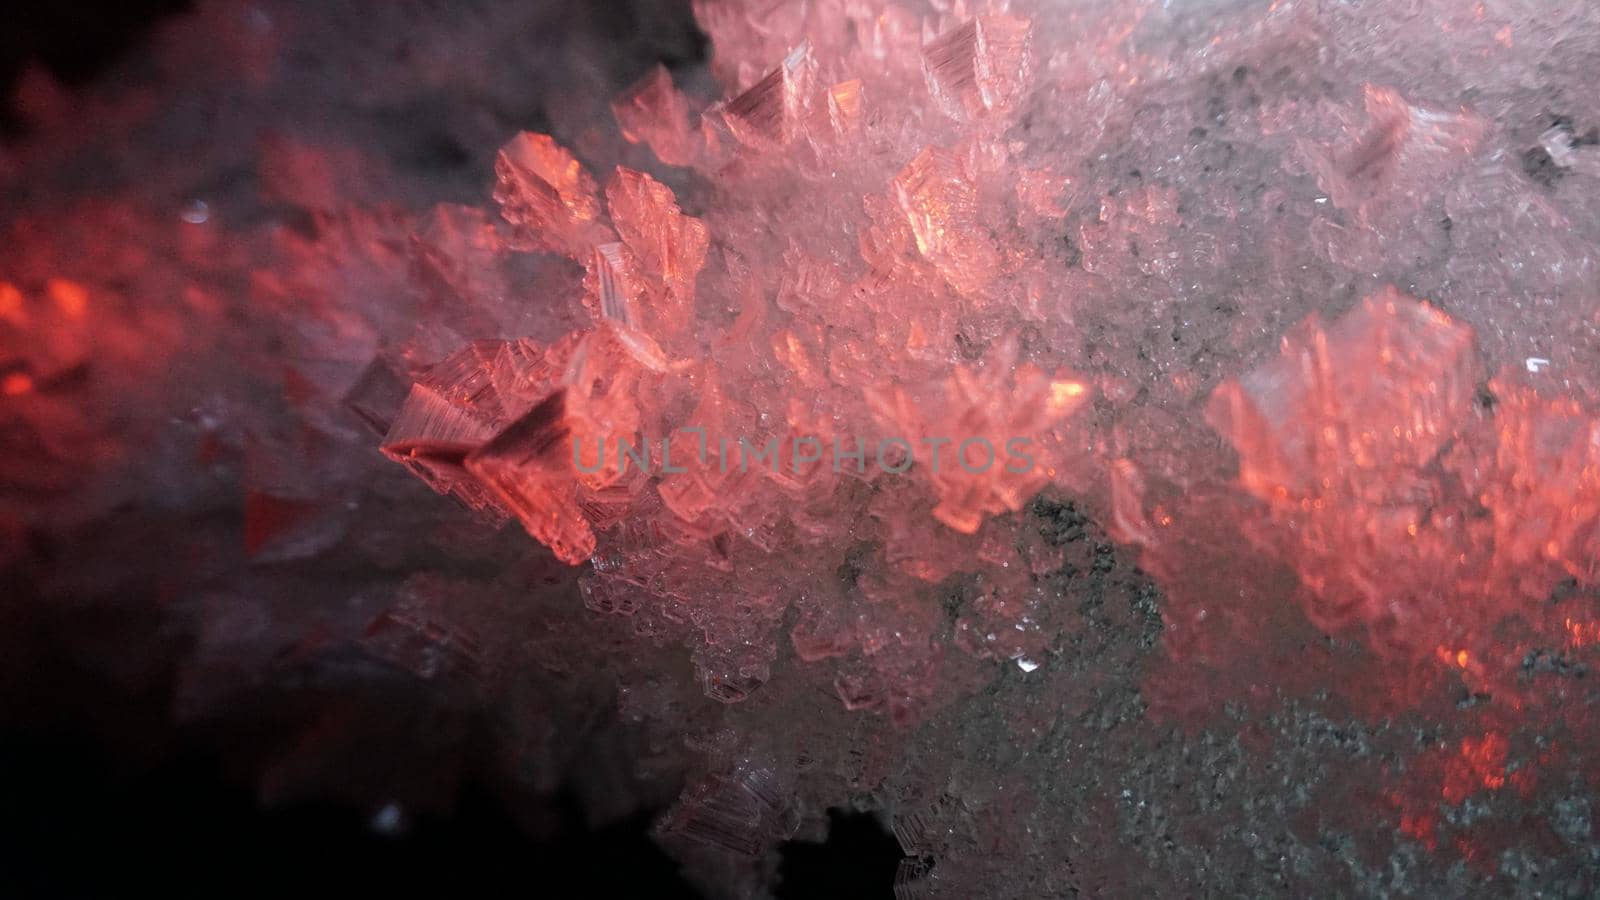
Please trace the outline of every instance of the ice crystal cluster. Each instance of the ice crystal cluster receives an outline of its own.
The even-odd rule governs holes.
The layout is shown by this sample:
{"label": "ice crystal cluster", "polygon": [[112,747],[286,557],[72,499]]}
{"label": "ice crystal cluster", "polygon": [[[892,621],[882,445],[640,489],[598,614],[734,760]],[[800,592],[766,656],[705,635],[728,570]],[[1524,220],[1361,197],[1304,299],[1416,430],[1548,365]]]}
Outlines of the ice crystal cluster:
{"label": "ice crystal cluster", "polygon": [[[1589,582],[1599,510],[1584,382],[1553,377],[1581,367],[1596,274],[1584,252],[1547,266],[1518,248],[1572,237],[1561,203],[1592,161],[1572,122],[1551,117],[1536,152],[1497,144],[1488,118],[1515,100],[1495,84],[1353,81],[1345,92],[1314,90],[1283,58],[1310,50],[1332,58],[1333,11],[1273,7],[1242,31],[1215,30],[1206,53],[1153,52],[1148,9],[1092,11],[1075,5],[701,4],[696,11],[713,42],[722,98],[690,100],[659,66],[611,105],[621,136],[653,151],[661,178],[622,164],[596,173],[547,134],[522,133],[497,158],[496,210],[475,223],[478,253],[559,255],[585,274],[533,301],[567,309],[584,326],[549,343],[513,335],[475,341],[440,361],[410,352],[409,369],[428,364],[389,425],[384,451],[485,517],[512,517],[564,562],[587,566],[582,589],[591,609],[631,617],[641,635],[686,635],[708,694],[733,703],[765,683],[784,637],[804,662],[836,659],[840,700],[910,722],[935,700],[943,655],[955,651],[1035,666],[1063,605],[1038,580],[1061,563],[1020,512],[1046,488],[1108,513],[1117,534],[1178,580],[1190,577],[1167,535],[1217,527],[1210,513],[1192,516],[1182,496],[1195,484],[1224,489],[1228,465],[1202,421],[1233,446],[1239,470],[1230,525],[1299,574],[1310,620],[1329,631],[1358,627],[1382,650],[1416,658],[1486,639],[1499,615],[1539,602],[1563,576]],[[1454,264],[1456,244],[1483,241],[1462,192],[1510,194],[1507,204],[1548,224],[1502,235],[1498,269],[1469,251],[1476,272]],[[1480,349],[1473,325],[1516,298],[1520,275],[1539,324]],[[1205,115],[1181,135],[1170,123],[1184,113],[1141,103],[1157,84],[1214,86]],[[1490,35],[1478,56],[1516,49],[1486,6],[1466,16],[1428,9],[1443,28]],[[1245,193],[1224,177],[1241,153],[1275,160],[1283,173]],[[964,577],[977,593],[950,621],[937,596]],[[1281,330],[1281,358],[1242,372],[1236,359],[1257,357]],[[449,247],[442,267],[469,274],[485,261]],[[994,451],[1013,442],[1034,451],[1005,466]],[[1494,416],[1478,395],[1507,401]]]}
{"label": "ice crystal cluster", "polygon": [[[529,67],[550,88],[542,123],[448,116],[441,127],[493,186],[384,169],[367,125],[417,97],[511,97],[506,78],[470,72],[511,13],[480,11],[409,47],[417,68],[352,92],[353,123],[331,134],[279,44],[316,48],[319,31],[222,3],[205,20],[239,50],[218,60],[197,37],[170,36],[193,107],[296,109],[273,133],[240,138],[255,195],[243,200],[130,151],[117,172],[166,172],[122,201],[19,216],[0,255],[0,345],[8,436],[2,547],[18,558],[27,528],[71,529],[154,484],[199,520],[238,488],[243,556],[208,538],[184,587],[197,644],[176,704],[199,716],[242,682],[346,650],[462,690],[501,716],[507,769],[550,791],[570,761],[561,728],[585,727],[614,774],[584,788],[597,821],[677,795],[657,834],[710,892],[761,896],[781,841],[821,836],[827,807],[851,804],[886,816],[903,850],[898,898],[1314,891],[1336,883],[1362,894],[1593,888],[1594,693],[1581,678],[1600,644],[1600,102],[1587,80],[1600,64],[1600,8],[1551,0],[1408,0],[1396,3],[1054,0],[697,0],[709,65],[586,70],[577,51]],[[10,194],[51,172],[86,108],[32,86],[42,138],[0,160]],[[394,47],[343,56],[353,73],[393,65]],[[287,792],[316,765],[291,757],[267,781]],[[117,488],[56,502],[90,468]],[[187,135],[195,110],[154,115],[164,134]]]}
{"label": "ice crystal cluster", "polygon": [[[563,561],[588,567],[581,586],[590,609],[631,617],[641,635],[686,637],[708,694],[735,703],[766,682],[781,643],[809,663],[837,658],[840,700],[912,721],[931,700],[953,635],[972,653],[1008,660],[1040,655],[1053,612],[1033,576],[1054,566],[1038,540],[1024,540],[1017,515],[1047,483],[1068,478],[1093,451],[1088,435],[1066,428],[1090,392],[1049,346],[1065,325],[1049,307],[1054,253],[1041,253],[1016,219],[1019,189],[1048,207],[1066,183],[1043,167],[1021,170],[1007,139],[1034,88],[1030,20],[1001,11],[920,16],[896,8],[776,8],[790,25],[756,24],[746,10],[710,4],[701,10],[731,95],[694,108],[660,66],[612,104],[621,134],[655,152],[667,182],[625,165],[594,174],[549,135],[522,133],[497,156],[496,212],[477,225],[486,252],[558,254],[585,272],[581,284],[554,284],[542,302],[567,309],[584,327],[546,344],[520,337],[475,342],[427,368],[389,424],[383,449],[437,488],[490,517],[512,517]],[[990,600],[947,628],[936,593],[956,575],[979,577]],[[795,42],[772,59],[771,28],[791,33]],[[445,263],[466,272],[482,262],[462,256]],[[1007,444],[1027,455],[996,458]]]}

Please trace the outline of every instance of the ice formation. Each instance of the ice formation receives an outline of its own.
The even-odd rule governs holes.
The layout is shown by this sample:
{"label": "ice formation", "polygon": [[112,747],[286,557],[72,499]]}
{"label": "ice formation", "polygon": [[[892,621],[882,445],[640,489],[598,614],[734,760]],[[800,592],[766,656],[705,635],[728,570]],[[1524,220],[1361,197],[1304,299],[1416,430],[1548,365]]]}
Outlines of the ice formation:
{"label": "ice formation", "polygon": [[[0,383],[12,435],[0,552],[21,556],[24,529],[94,513],[43,502],[155,437],[124,433],[177,402],[199,459],[240,460],[249,555],[258,566],[344,557],[383,574],[360,603],[359,647],[425,678],[461,679],[489,698],[517,695],[516,669],[608,673],[618,714],[647,735],[626,781],[688,773],[660,837],[724,895],[759,893],[776,844],[818,827],[824,807],[852,801],[890,816],[904,853],[897,898],[1215,891],[1198,834],[1271,811],[1276,836],[1222,837],[1215,868],[1261,866],[1243,892],[1349,884],[1361,892],[1522,887],[1539,865],[1592,890],[1578,855],[1593,837],[1563,810],[1593,785],[1591,695],[1574,679],[1600,646],[1600,341],[1598,105],[1575,72],[1596,63],[1597,11],[1553,2],[1361,4],[826,0],[787,4],[697,0],[715,84],[658,66],[578,101],[564,124],[502,136],[479,202],[400,203],[362,158],[275,137],[261,149],[263,207],[293,212],[269,223],[153,212],[155,199],[20,216],[0,257]],[[1556,848],[1474,824],[1473,803],[1553,823]],[[367,463],[376,449],[440,496],[410,492]],[[529,757],[554,758],[536,720],[511,714]],[[233,356],[240,372],[201,390],[205,360]],[[48,130],[35,159],[6,157],[0,173],[48,169]],[[202,642],[195,692],[232,644]],[[1365,811],[1300,823],[1326,797]],[[1409,716],[1435,723],[1425,739],[1380,729]],[[565,597],[594,615],[561,617],[532,595]],[[1186,728],[1205,763],[1164,736]],[[1290,758],[1269,778],[1252,765]]]}

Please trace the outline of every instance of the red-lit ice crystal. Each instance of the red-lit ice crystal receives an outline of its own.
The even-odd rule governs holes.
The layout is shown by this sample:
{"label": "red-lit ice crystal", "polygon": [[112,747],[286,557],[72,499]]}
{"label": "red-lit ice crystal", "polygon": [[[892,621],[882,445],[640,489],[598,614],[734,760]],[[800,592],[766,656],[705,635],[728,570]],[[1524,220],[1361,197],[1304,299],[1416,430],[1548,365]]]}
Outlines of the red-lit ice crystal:
{"label": "red-lit ice crystal", "polygon": [[[1000,135],[1032,85],[1031,22],[1000,12],[952,21],[920,51],[921,66],[880,65],[891,44],[907,42],[909,25],[887,9],[874,18],[868,45],[818,31],[759,74],[740,64],[741,87],[691,129],[689,104],[659,68],[612,104],[626,140],[648,144],[667,165],[694,165],[718,179],[698,201],[708,215],[688,216],[671,187],[650,174],[619,167],[601,190],[576,157],[546,135],[522,134],[500,151],[496,195],[515,249],[560,253],[586,269],[581,299],[594,325],[543,349],[531,340],[480,342],[426,370],[390,425],[384,452],[475,509],[512,516],[567,563],[595,563],[583,587],[591,608],[633,616],[640,629],[691,632],[708,694],[738,701],[766,679],[784,608],[835,591],[839,567],[864,548],[909,582],[846,584],[844,603],[862,605],[857,624],[794,641],[805,657],[860,655],[840,677],[846,705],[880,707],[909,718],[932,696],[927,678],[941,651],[923,586],[966,572],[991,572],[989,594],[962,622],[962,647],[984,657],[1037,655],[1037,603],[1010,596],[1030,562],[1016,551],[1018,513],[1070,461],[1059,431],[1093,393],[1059,355],[1034,344],[1024,353],[1004,311],[1021,306],[1037,317],[1043,278],[1008,254],[991,222],[1016,196],[985,183],[1005,169],[1008,150]],[[788,190],[780,153],[798,153],[831,183],[827,190]],[[703,10],[713,29],[747,27],[729,5]],[[752,566],[789,573],[769,589],[746,575]],[[979,367],[962,358],[962,343],[991,345]],[[874,101],[909,91],[917,101],[887,107]]]}
{"label": "red-lit ice crystal", "polygon": [[1441,179],[1470,155],[1482,138],[1485,126],[1481,120],[1462,109],[1452,112],[1429,110],[1411,104],[1394,89],[1369,84],[1364,87],[1364,116],[1346,114],[1340,117],[1351,121],[1343,138],[1345,145],[1330,155],[1304,140],[1300,149],[1310,159],[1320,185],[1336,207],[1353,211],[1365,223],[1401,207],[1415,207],[1434,191]]}
{"label": "red-lit ice crystal", "polygon": [[1487,510],[1492,523],[1492,591],[1533,599],[1545,597],[1562,576],[1593,584],[1597,579],[1596,559],[1600,551],[1600,420],[1575,399],[1545,397],[1515,374],[1507,373],[1489,383],[1495,409],[1490,425],[1494,438],[1464,449],[1450,461],[1465,486]]}
{"label": "red-lit ice crystal", "polygon": [[574,157],[547,135],[524,133],[503,147],[495,165],[498,182],[495,197],[506,220],[513,225],[520,241],[529,247],[556,250],[573,254],[598,234],[595,224],[600,212],[595,181]]}
{"label": "red-lit ice crystal", "polygon": [[626,332],[636,330],[665,346],[681,346],[693,325],[696,282],[707,255],[708,237],[705,225],[699,220],[682,214],[671,190],[646,174],[619,168],[605,191],[609,216],[622,240],[596,249],[593,267],[600,317],[613,320]]}
{"label": "red-lit ice crystal", "polygon": [[674,84],[667,68],[658,65],[636,85],[612,102],[612,110],[624,138],[630,142],[646,144],[663,163],[673,166],[690,165],[696,156],[688,102]]}
{"label": "red-lit ice crystal", "polygon": [[998,262],[998,253],[981,227],[978,215],[976,185],[955,153],[926,147],[894,180],[894,196],[911,228],[917,251],[926,259],[957,289],[967,293],[980,291],[993,276]]}
{"label": "red-lit ice crystal", "polygon": [[1281,359],[1220,388],[1211,402],[1209,418],[1239,451],[1241,486],[1269,506],[1287,552],[1317,600],[1311,611],[1318,624],[1333,629],[1359,621],[1398,641],[1429,640],[1431,619],[1447,615],[1455,597],[1464,522],[1454,517],[1437,479],[1437,456],[1459,432],[1474,401],[1479,368],[1471,329],[1416,299],[1389,289],[1364,301],[1330,328],[1313,319],[1284,340]]}
{"label": "red-lit ice crystal", "polygon": [[923,48],[924,69],[930,94],[940,109],[953,117],[974,116],[1007,107],[1020,97],[1028,85],[1030,58],[1030,24],[1027,19],[1004,14],[979,15],[951,29]]}

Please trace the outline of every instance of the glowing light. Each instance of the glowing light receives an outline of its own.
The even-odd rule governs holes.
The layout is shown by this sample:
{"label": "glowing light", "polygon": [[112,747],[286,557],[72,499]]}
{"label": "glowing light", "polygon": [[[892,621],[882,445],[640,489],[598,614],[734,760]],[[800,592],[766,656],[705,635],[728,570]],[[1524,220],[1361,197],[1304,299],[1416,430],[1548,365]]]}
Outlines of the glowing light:
{"label": "glowing light", "polygon": [[1437,844],[1436,830],[1437,824],[1437,817],[1428,813],[1408,813],[1401,814],[1400,831],[1410,837],[1415,839],[1431,850],[1436,848]]}
{"label": "glowing light", "polygon": [[1490,731],[1479,738],[1466,738],[1461,741],[1454,756],[1447,763],[1441,794],[1447,803],[1458,804],[1481,789],[1492,792],[1502,789],[1507,781],[1507,760],[1509,745],[1505,735]]}
{"label": "glowing light", "polygon": [[13,322],[20,323],[25,320],[25,313],[23,307],[24,299],[22,294],[14,285],[4,282],[0,282],[0,319],[5,319]]}
{"label": "glowing light", "polygon": [[1052,386],[1052,400],[1057,403],[1064,403],[1085,393],[1085,386],[1076,382],[1054,382]]}
{"label": "glowing light", "polygon": [[64,279],[51,279],[47,284],[47,293],[59,310],[70,318],[77,319],[82,318],[87,311],[89,295],[87,289],[75,282]]}
{"label": "glowing light", "polygon": [[0,380],[0,392],[7,396],[14,397],[29,393],[34,389],[34,383],[31,377],[23,373],[10,373]]}
{"label": "glowing light", "polygon": [[1566,618],[1563,623],[1568,637],[1567,643],[1570,648],[1577,649],[1594,645],[1600,644],[1600,621],[1582,621]]}

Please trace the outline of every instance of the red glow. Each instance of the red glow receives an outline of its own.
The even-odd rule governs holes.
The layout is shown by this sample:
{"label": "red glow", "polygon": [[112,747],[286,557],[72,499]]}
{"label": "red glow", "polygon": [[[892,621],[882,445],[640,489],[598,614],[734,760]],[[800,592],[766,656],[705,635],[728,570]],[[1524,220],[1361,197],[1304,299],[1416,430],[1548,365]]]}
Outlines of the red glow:
{"label": "red glow", "polygon": [[53,278],[47,284],[47,291],[50,298],[57,308],[69,319],[82,319],[87,312],[89,304],[89,291],[83,286],[67,279]]}
{"label": "red glow", "polygon": [[1477,738],[1466,738],[1461,741],[1455,758],[1446,766],[1444,783],[1440,793],[1447,803],[1458,804],[1478,791],[1499,791],[1506,783],[1506,764],[1508,745],[1506,737],[1498,733],[1489,733]]}

